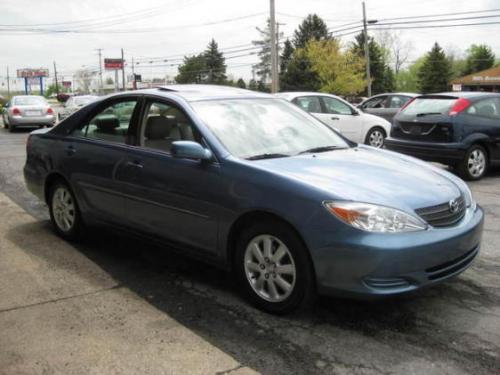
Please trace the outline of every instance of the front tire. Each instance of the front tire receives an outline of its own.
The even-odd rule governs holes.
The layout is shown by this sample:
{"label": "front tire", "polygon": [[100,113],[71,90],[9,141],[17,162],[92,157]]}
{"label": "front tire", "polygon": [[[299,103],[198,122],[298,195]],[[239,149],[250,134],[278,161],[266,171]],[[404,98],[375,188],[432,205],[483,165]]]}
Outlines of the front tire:
{"label": "front tire", "polygon": [[237,278],[244,296],[253,304],[260,309],[273,314],[286,314],[296,310],[308,307],[315,298],[315,289],[314,274],[307,250],[299,236],[287,225],[279,221],[271,220],[264,220],[243,230],[238,239],[234,266]]}
{"label": "front tire", "polygon": [[50,187],[49,202],[49,209],[51,221],[54,229],[57,234],[63,238],[72,241],[80,239],[83,232],[83,224],[77,202],[72,192],[66,182],[58,181]]}
{"label": "front tire", "polygon": [[381,148],[383,147],[386,136],[387,136],[385,130],[380,127],[375,127],[371,129],[370,129],[367,134],[365,140],[365,144],[372,146],[372,147]]}
{"label": "front tire", "polygon": [[467,151],[463,160],[458,164],[457,168],[457,172],[463,179],[472,181],[481,179],[486,173],[488,169],[489,165],[488,153],[484,147],[480,145],[472,145]]}

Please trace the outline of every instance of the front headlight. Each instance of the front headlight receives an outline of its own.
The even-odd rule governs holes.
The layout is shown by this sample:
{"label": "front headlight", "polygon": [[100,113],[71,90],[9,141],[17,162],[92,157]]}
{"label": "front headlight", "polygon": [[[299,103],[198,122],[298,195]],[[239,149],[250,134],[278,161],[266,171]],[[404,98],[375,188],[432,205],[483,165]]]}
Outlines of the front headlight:
{"label": "front headlight", "polygon": [[426,223],[417,217],[399,210],[393,208],[365,203],[337,201],[327,201],[322,203],[329,212],[344,222],[359,229],[370,232],[385,233],[411,232],[425,230],[427,227]]}
{"label": "front headlight", "polygon": [[471,191],[467,184],[464,182],[463,181],[460,187],[462,191],[464,194],[465,199],[466,207],[470,208],[474,211],[475,211],[477,203],[476,202],[474,199]]}

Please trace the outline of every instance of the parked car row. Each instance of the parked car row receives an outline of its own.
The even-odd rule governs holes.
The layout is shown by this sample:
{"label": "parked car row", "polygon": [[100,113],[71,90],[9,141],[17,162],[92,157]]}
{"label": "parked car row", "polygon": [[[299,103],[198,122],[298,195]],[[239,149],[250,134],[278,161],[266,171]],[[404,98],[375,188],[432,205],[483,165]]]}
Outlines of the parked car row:
{"label": "parked car row", "polygon": [[[228,87],[199,85],[175,85],[162,88],[120,93],[92,102],[51,129],[36,130],[29,135],[24,173],[27,187],[48,205],[55,232],[67,240],[82,238],[86,228],[97,224],[116,227],[160,241],[181,252],[233,271],[245,297],[261,309],[281,315],[310,304],[316,294],[368,297],[396,295],[445,281],[468,269],[479,252],[483,227],[483,210],[476,204],[468,187],[461,179],[446,171],[412,157],[352,142],[299,108],[313,109],[314,115],[365,117],[363,113],[335,97],[319,95],[313,100],[310,95],[286,96],[287,101],[271,95]],[[422,99],[415,99],[404,116],[418,116]],[[443,98],[453,111],[459,113],[465,102]],[[491,111],[469,98],[470,113]],[[425,112],[441,112],[443,107],[433,103]],[[439,127],[420,125],[422,134]],[[362,124],[363,133],[368,135],[371,126]],[[398,122],[405,132],[414,130]],[[356,139],[364,139],[361,130]]]}

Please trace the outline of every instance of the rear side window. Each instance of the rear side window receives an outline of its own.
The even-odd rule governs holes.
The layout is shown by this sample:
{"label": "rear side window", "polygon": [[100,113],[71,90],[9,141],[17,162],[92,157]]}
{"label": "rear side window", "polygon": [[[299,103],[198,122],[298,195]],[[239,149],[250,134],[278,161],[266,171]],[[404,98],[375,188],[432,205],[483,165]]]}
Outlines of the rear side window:
{"label": "rear side window", "polygon": [[326,113],[334,114],[351,115],[352,111],[350,107],[346,104],[341,101],[334,98],[324,96],[324,97],[321,98],[323,102],[325,107]]}
{"label": "rear side window", "polygon": [[435,114],[444,114],[448,113],[457,99],[455,98],[417,98],[406,107],[402,112],[406,115],[412,115]]}
{"label": "rear side window", "polygon": [[406,96],[396,95],[394,95],[390,97],[388,108],[400,108],[407,103],[410,99],[410,97]]}
{"label": "rear side window", "polygon": [[373,98],[365,102],[362,106],[363,109],[368,108],[385,108],[385,104],[387,97],[388,96],[378,96],[380,97]]}
{"label": "rear side window", "polygon": [[116,143],[126,143],[128,131],[131,120],[137,101],[135,100],[128,100],[121,102],[112,104],[104,109],[96,115],[81,129],[75,130],[73,134],[88,138],[101,140]]}
{"label": "rear side window", "polygon": [[490,98],[488,99],[480,100],[472,105],[467,109],[466,113],[472,115],[477,116],[494,119],[500,119],[500,98]]}
{"label": "rear side window", "polygon": [[322,111],[320,102],[318,97],[314,96],[306,96],[302,97],[299,97],[294,99],[292,102],[297,105],[304,110],[311,113],[321,113]]}

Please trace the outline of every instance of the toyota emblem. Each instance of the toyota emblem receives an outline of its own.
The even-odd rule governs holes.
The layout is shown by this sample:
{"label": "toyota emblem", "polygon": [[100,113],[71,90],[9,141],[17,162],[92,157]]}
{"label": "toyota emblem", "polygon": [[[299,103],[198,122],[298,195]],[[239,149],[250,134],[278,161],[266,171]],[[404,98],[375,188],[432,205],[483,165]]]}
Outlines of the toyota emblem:
{"label": "toyota emblem", "polygon": [[457,213],[459,209],[459,203],[457,199],[454,199],[449,201],[449,209],[451,213]]}

